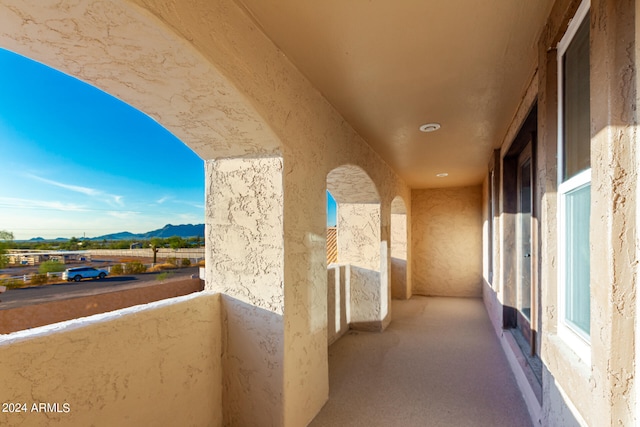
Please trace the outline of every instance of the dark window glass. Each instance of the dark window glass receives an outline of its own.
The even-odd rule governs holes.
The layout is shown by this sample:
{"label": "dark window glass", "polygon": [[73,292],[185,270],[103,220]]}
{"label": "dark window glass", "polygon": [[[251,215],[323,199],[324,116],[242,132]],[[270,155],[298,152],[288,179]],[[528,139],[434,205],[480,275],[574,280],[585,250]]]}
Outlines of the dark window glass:
{"label": "dark window glass", "polygon": [[563,57],[564,78],[563,83],[564,90],[563,97],[564,110],[563,125],[564,134],[563,139],[563,182],[590,167],[590,81],[589,76],[590,72],[589,47],[589,15],[587,14],[570,44]]}

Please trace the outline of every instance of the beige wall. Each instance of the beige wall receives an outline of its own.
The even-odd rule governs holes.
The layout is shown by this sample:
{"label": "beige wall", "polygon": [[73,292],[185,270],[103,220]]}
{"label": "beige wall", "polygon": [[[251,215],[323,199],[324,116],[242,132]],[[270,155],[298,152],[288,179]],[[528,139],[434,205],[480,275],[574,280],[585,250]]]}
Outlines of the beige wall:
{"label": "beige wall", "polygon": [[[0,337],[0,402],[26,402],[29,412],[22,414],[0,412],[0,425],[59,426],[88,426],[92,425],[119,426],[222,426],[222,419],[220,302],[218,294],[201,293],[152,304],[146,307],[133,307],[109,315],[99,315]],[[69,413],[40,413],[30,412],[33,403],[69,403]]]}
{"label": "beige wall", "polygon": [[327,340],[329,346],[348,331],[350,320],[350,285],[351,273],[349,265],[333,264],[327,268],[328,279],[327,306],[328,313],[327,318],[328,323],[327,328]]}
{"label": "beige wall", "polygon": [[225,425],[249,425],[258,418],[269,425],[283,425],[283,395],[284,343],[283,335],[284,289],[283,192],[281,172],[283,159],[273,157],[258,159],[224,159],[207,162],[207,213],[206,218],[207,240],[210,244],[206,260],[206,288],[223,294],[223,313],[225,334],[223,384],[225,415]]}
{"label": "beige wall", "polygon": [[348,203],[338,203],[337,208],[337,229],[338,263],[346,263],[379,273],[381,260],[380,249],[380,204]]}
{"label": "beige wall", "polygon": [[421,295],[440,296],[481,297],[482,291],[482,186],[473,187],[418,190],[412,190],[412,232],[413,260],[412,267],[413,293]]}
{"label": "beige wall", "polygon": [[411,270],[407,267],[407,256],[409,242],[407,230],[407,217],[406,213],[391,213],[391,240],[390,251],[391,259],[390,263],[391,293],[393,298],[400,299],[407,299],[411,297],[411,283],[408,279]]}
{"label": "beige wall", "polygon": [[636,242],[638,167],[635,154],[636,141],[635,86],[637,59],[625,53],[634,49],[635,27],[633,1],[592,0],[591,5],[591,163],[592,170],[590,243],[591,247],[591,326],[590,361],[578,355],[558,333],[558,292],[561,285],[551,256],[557,251],[557,238],[555,190],[556,144],[555,120],[557,88],[555,52],[548,52],[549,39],[560,40],[568,22],[575,12],[575,2],[559,1],[554,8],[547,38],[540,41],[541,74],[540,79],[542,106],[545,121],[540,133],[542,138],[539,161],[547,175],[542,183],[542,240],[549,250],[543,249],[541,280],[543,284],[543,358],[545,365],[543,384],[546,396],[564,396],[563,400],[543,400],[544,423],[559,423],[567,417],[582,418],[589,425],[632,425],[636,423],[633,396],[635,392],[634,373],[634,353],[637,349],[634,332],[635,307],[628,302],[635,297],[637,279],[634,266],[638,261]]}
{"label": "beige wall", "polygon": [[381,242],[380,235],[380,207],[378,203],[337,203],[337,221],[338,259],[339,263],[347,265],[349,270],[350,308],[350,321],[352,328],[368,330],[383,330],[388,322],[389,309],[390,303],[388,242]]}
{"label": "beige wall", "polygon": [[[627,54],[637,49],[638,31],[635,17],[639,6],[627,1],[591,0],[591,178],[590,270],[591,274],[591,336],[587,354],[578,352],[559,332],[559,294],[563,283],[558,278],[557,115],[557,51],[548,47],[555,46],[562,37],[580,2],[561,0],[556,2],[539,43],[539,61],[538,70],[502,146],[503,157],[530,109],[537,98],[538,130],[538,146],[534,153],[537,173],[534,205],[537,229],[540,237],[534,244],[534,278],[541,286],[541,348],[543,397],[538,419],[534,417],[535,424],[566,426],[588,425],[593,426],[636,425],[638,412],[636,373],[638,312],[634,301],[637,292],[638,158],[636,135],[637,57]],[[503,290],[513,278],[504,253],[510,251],[505,238],[494,251],[503,253],[496,276],[499,280],[493,287],[485,286],[485,303],[502,341],[507,333],[501,330]],[[500,230],[504,238],[509,232],[508,218],[501,214]],[[511,349],[512,356],[522,358],[517,349]]]}

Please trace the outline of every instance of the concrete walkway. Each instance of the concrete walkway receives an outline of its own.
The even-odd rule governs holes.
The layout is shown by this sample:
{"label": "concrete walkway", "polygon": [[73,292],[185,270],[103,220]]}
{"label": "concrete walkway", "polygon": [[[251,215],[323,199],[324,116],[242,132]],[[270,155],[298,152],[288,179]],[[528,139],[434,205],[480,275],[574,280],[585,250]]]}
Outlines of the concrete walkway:
{"label": "concrete walkway", "polygon": [[371,333],[351,331],[329,348],[330,378],[330,398],[320,413],[309,426],[315,427],[326,426],[488,426],[530,427],[531,423],[527,410],[484,307],[480,299],[415,297],[407,301],[393,301],[393,321],[385,333]]}

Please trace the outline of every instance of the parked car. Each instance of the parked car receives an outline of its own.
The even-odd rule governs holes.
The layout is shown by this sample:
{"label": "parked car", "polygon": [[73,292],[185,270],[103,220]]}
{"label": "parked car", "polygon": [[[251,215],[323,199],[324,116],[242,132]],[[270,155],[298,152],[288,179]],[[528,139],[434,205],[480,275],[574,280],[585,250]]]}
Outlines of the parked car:
{"label": "parked car", "polygon": [[76,267],[74,268],[69,268],[64,271],[62,275],[62,279],[68,281],[74,281],[78,282],[86,278],[100,279],[104,279],[108,274],[107,270],[98,269],[91,267]]}

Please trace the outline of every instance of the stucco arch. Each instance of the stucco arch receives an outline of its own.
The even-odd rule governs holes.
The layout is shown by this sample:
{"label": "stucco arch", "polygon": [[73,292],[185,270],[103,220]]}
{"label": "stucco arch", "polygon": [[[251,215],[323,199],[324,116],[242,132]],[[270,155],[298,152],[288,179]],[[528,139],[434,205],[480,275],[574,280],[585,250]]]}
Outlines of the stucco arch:
{"label": "stucco arch", "polygon": [[118,0],[99,2],[83,0],[74,3],[50,1],[27,2],[20,0],[7,0],[0,3],[0,47],[7,49],[52,67],[92,85],[118,98],[151,117],[179,138],[205,160],[223,157],[239,157],[272,155],[281,151],[278,140],[249,102],[226,78],[189,43],[156,17],[129,2]]}
{"label": "stucco arch", "polygon": [[407,211],[406,204],[402,196],[397,196],[392,200],[391,205],[391,214],[395,214],[406,215]]}
{"label": "stucco arch", "polygon": [[[331,290],[336,289],[335,294],[348,295],[347,322],[351,328],[379,330],[383,329],[388,321],[389,296],[387,268],[387,243],[381,241],[381,206],[379,193],[374,182],[364,170],[358,166],[349,164],[337,167],[327,174],[327,189],[337,202],[337,256],[338,264],[329,268],[329,307],[333,306]],[[347,288],[343,291],[334,288],[339,285]],[[330,308],[329,319],[334,318]],[[341,325],[336,321],[336,329]],[[334,331],[330,328],[330,334]]]}
{"label": "stucco arch", "polygon": [[358,166],[352,165],[344,165],[336,168],[329,172],[327,176],[327,189],[332,195],[338,204],[343,203],[380,203],[380,197],[376,185],[366,172]]}

